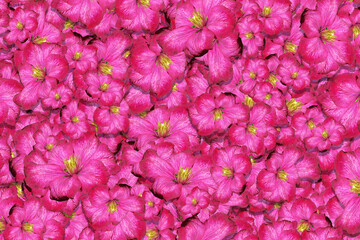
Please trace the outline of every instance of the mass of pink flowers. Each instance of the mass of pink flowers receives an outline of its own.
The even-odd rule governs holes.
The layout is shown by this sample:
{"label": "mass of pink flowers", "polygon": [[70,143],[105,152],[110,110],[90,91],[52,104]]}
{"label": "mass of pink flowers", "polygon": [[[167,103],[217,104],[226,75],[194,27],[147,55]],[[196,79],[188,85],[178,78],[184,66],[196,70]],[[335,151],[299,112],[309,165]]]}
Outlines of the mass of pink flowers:
{"label": "mass of pink flowers", "polygon": [[0,0],[0,240],[292,240],[360,240],[360,0]]}

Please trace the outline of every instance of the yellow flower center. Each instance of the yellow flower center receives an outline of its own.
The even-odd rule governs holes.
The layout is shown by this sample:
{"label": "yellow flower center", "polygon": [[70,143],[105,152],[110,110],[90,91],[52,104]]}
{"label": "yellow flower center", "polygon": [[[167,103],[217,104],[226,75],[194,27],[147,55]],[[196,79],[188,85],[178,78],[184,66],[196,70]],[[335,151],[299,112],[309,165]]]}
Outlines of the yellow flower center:
{"label": "yellow flower center", "polygon": [[187,183],[190,177],[191,172],[191,168],[186,167],[184,170],[182,167],[180,167],[178,172],[179,173],[175,174],[177,182],[183,184]]}
{"label": "yellow flower center", "polygon": [[19,197],[23,197],[24,194],[22,189],[22,185],[18,183],[15,184],[17,191],[17,196]]}
{"label": "yellow flower center", "polygon": [[352,187],[350,191],[351,192],[355,193],[360,194],[360,181],[354,180],[353,179],[350,183],[351,188]]}
{"label": "yellow flower center", "polygon": [[148,0],[140,0],[141,5],[143,5],[145,7],[149,7],[150,5],[150,1]]}
{"label": "yellow flower center", "polygon": [[5,226],[6,227],[5,221],[0,219],[0,233],[5,230]]}
{"label": "yellow flower center", "polygon": [[22,224],[22,228],[25,232],[32,233],[34,231],[33,228],[33,224],[31,224],[27,222]]}
{"label": "yellow flower center", "polygon": [[252,108],[255,104],[255,103],[252,98],[247,95],[246,94],[244,104],[249,107]]}
{"label": "yellow flower center", "polygon": [[24,26],[19,20],[16,25],[16,27],[20,30],[22,30]]}
{"label": "yellow flower center", "polygon": [[164,137],[168,135],[169,128],[170,126],[168,121],[163,121],[165,122],[158,122],[157,130],[156,128],[155,130],[157,133],[159,137]]}
{"label": "yellow flower center", "polygon": [[292,79],[296,79],[298,76],[298,72],[293,72],[291,76]]}
{"label": "yellow flower center", "polygon": [[35,44],[41,44],[46,42],[47,41],[47,37],[45,36],[43,37],[37,37],[34,41]]}
{"label": "yellow flower center", "polygon": [[77,158],[73,155],[68,158],[70,159],[64,160],[65,169],[64,170],[70,174],[75,174],[78,170],[78,163]]}
{"label": "yellow flower center", "polygon": [[45,78],[45,75],[44,70],[43,70],[38,67],[35,67],[31,70],[33,71],[32,76],[38,80],[41,80]]}
{"label": "yellow flower center", "polygon": [[217,109],[213,111],[213,117],[215,121],[220,121],[218,120],[223,119],[223,115],[222,117],[223,111],[221,109]]}
{"label": "yellow flower center", "polygon": [[266,94],[265,97],[266,101],[267,100],[271,99],[271,94]]}
{"label": "yellow flower center", "polygon": [[328,132],[325,130],[321,133],[323,139],[327,139],[329,136]]}
{"label": "yellow flower center", "polygon": [[227,177],[228,178],[232,178],[234,173],[233,174],[233,170],[229,168],[224,167],[223,169],[222,167],[223,174],[222,175]]}
{"label": "yellow flower center", "polygon": [[53,144],[49,143],[46,145],[46,149],[49,151],[53,148]]}
{"label": "yellow flower center", "polygon": [[250,78],[255,79],[256,77],[256,73],[252,71],[251,70],[249,74]]}
{"label": "yellow flower center", "polygon": [[337,37],[335,34],[335,30],[333,29],[331,30],[326,28],[325,30],[321,31],[321,37],[326,40],[329,41],[335,41]]}
{"label": "yellow flower center", "polygon": [[161,54],[159,57],[159,61],[161,66],[162,66],[163,69],[167,70],[171,67],[169,66],[174,62],[169,58],[170,57],[164,54]]}
{"label": "yellow flower center", "polygon": [[283,181],[287,181],[288,179],[288,173],[284,172],[286,171],[281,170],[279,171],[278,171],[277,175],[279,179],[281,179]]}
{"label": "yellow flower center", "polygon": [[15,158],[16,157],[16,153],[15,152],[11,152],[11,158]]}
{"label": "yellow flower center", "polygon": [[104,62],[100,64],[99,67],[100,72],[104,74],[105,75],[112,75],[112,70],[114,67],[110,65],[106,62]]}
{"label": "yellow flower center", "polygon": [[293,43],[290,41],[288,42],[286,42],[284,47],[286,51],[294,53],[296,53],[297,45]]}
{"label": "yellow flower center", "polygon": [[256,163],[254,157],[251,155],[250,154],[249,158],[252,165],[254,165]]}
{"label": "yellow flower center", "polygon": [[159,237],[159,234],[157,230],[155,229],[148,229],[150,230],[146,230],[146,235],[148,239],[155,239]]}
{"label": "yellow flower center", "polygon": [[307,122],[307,125],[311,131],[315,126],[315,125],[314,121],[310,120]]}
{"label": "yellow flower center", "polygon": [[66,21],[64,25],[64,30],[66,30],[73,27],[74,25],[74,23],[70,20],[69,19],[67,20]]}
{"label": "yellow flower center", "polygon": [[123,55],[124,58],[126,58],[130,55],[130,51],[126,51]]}
{"label": "yellow flower center", "polygon": [[300,109],[301,109],[302,103],[300,101],[296,101],[298,100],[291,98],[293,99],[290,99],[287,103],[286,101],[286,105],[289,111],[292,112],[296,111]]}
{"label": "yellow flower center", "polygon": [[281,203],[277,202],[274,203],[274,208],[277,209],[279,209],[281,207]]}
{"label": "yellow flower center", "polygon": [[154,207],[154,203],[152,201],[148,201],[147,204],[149,207]]}
{"label": "yellow flower center", "polygon": [[72,122],[74,123],[78,123],[80,120],[78,116],[73,116],[71,119]]}
{"label": "yellow flower center", "polygon": [[110,214],[111,214],[117,211],[117,205],[118,205],[116,201],[114,200],[113,200],[109,202],[108,205],[108,209],[107,209]]}
{"label": "yellow flower center", "polygon": [[82,52],[77,52],[79,51],[75,52],[74,56],[73,54],[73,59],[75,60],[79,60],[81,58],[82,54]]}
{"label": "yellow flower center", "polygon": [[56,100],[59,100],[60,98],[59,92],[58,94],[57,92],[54,96]]}
{"label": "yellow flower center", "polygon": [[198,202],[194,197],[191,201],[191,202],[193,205],[197,205]]}
{"label": "yellow flower center", "polygon": [[254,36],[252,32],[249,32],[245,34],[246,39],[252,39]]}
{"label": "yellow flower center", "polygon": [[145,118],[147,114],[147,112],[145,111],[138,113],[139,117],[141,118]]}
{"label": "yellow flower center", "polygon": [[203,27],[205,23],[203,18],[201,14],[197,11],[193,12],[193,13],[191,18],[189,18],[190,22],[194,25],[194,27],[198,28],[202,28]]}
{"label": "yellow flower center", "polygon": [[278,79],[275,74],[270,74],[269,78],[268,79],[270,83],[274,86],[275,86],[278,81]]}
{"label": "yellow flower center", "polygon": [[177,85],[177,83],[174,83],[172,89],[172,91],[177,91],[178,90]]}
{"label": "yellow flower center", "polygon": [[100,87],[100,88],[102,91],[106,91],[109,87],[109,84],[107,83],[102,83]]}
{"label": "yellow flower center", "polygon": [[257,126],[256,128],[253,124],[249,124],[251,125],[248,125],[247,130],[250,134],[255,135],[257,134]]}
{"label": "yellow flower center", "polygon": [[110,110],[112,114],[116,114],[116,115],[120,113],[120,107],[118,106],[112,106],[111,105]]}
{"label": "yellow flower center", "polygon": [[306,231],[304,230],[309,231],[310,229],[310,224],[308,222],[304,222],[300,224],[299,225],[297,228],[298,231],[301,232]]}
{"label": "yellow flower center", "polygon": [[264,7],[262,11],[262,15],[265,17],[269,17],[272,11],[272,9],[269,5],[269,7]]}
{"label": "yellow flower center", "polygon": [[355,38],[359,36],[360,34],[360,27],[358,25],[354,25],[356,26],[353,26],[352,30],[353,34],[354,39]]}

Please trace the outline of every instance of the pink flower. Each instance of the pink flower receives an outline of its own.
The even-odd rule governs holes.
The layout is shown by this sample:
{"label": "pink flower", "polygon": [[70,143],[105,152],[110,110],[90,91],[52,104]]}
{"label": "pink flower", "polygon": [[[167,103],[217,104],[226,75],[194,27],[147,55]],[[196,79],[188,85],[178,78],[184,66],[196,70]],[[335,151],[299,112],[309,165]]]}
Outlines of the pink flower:
{"label": "pink flower", "polygon": [[15,125],[16,121],[17,118],[20,112],[20,110],[18,106],[14,103],[13,99],[15,95],[19,93],[23,88],[21,84],[17,81],[13,80],[0,79],[0,123],[5,123],[11,125]]}
{"label": "pink flower", "polygon": [[68,104],[66,108],[62,111],[61,119],[63,123],[63,129],[64,133],[74,139],[77,139],[84,135],[85,133],[89,131],[89,125],[86,114],[85,114],[81,104],[73,100],[72,102]]}
{"label": "pink flower", "polygon": [[58,84],[55,88],[51,90],[47,98],[42,99],[42,103],[45,108],[50,108],[55,109],[60,108],[64,106],[69,104],[71,100],[73,93],[66,85],[62,84]]}
{"label": "pink flower", "polygon": [[241,148],[235,147],[229,147],[224,149],[215,149],[213,153],[213,157],[214,165],[211,170],[212,176],[214,180],[217,185],[216,190],[213,196],[215,200],[222,202],[228,201],[233,193],[240,193],[243,189],[243,187],[246,183],[245,176],[250,172],[251,168],[251,164],[248,157],[244,155]]}
{"label": "pink flower", "polygon": [[192,127],[185,109],[181,107],[169,110],[163,107],[159,107],[150,112],[143,118],[133,116],[130,118],[130,122],[128,135],[133,138],[137,139],[136,144],[140,149],[153,141],[157,143],[164,142],[174,143],[175,151],[178,152],[185,150],[190,146],[197,144],[198,141],[195,129]]}
{"label": "pink flower", "polygon": [[236,26],[237,30],[238,31],[243,44],[246,48],[246,52],[248,57],[255,57],[258,55],[260,47],[264,46],[263,45],[263,40],[264,38],[261,32],[263,30],[263,26],[261,21],[257,19],[255,15],[248,15],[246,16],[240,19],[240,20]]}
{"label": "pink flower", "polygon": [[315,107],[316,108],[312,108],[306,109],[306,113],[297,113],[292,117],[291,122],[292,127],[295,129],[295,136],[299,138],[299,139],[303,141],[305,139],[312,136],[315,128],[324,121],[324,118],[319,108]]}
{"label": "pink flower", "polygon": [[235,103],[235,98],[232,96],[228,96],[224,94],[220,94],[219,96],[213,96],[210,94],[205,93],[198,97],[195,102],[193,106],[189,108],[190,116],[192,123],[197,127],[199,135],[209,135],[213,133],[224,133],[231,124],[235,123],[240,120],[241,121],[247,120],[247,111],[245,107],[241,105]]}
{"label": "pink flower", "polygon": [[88,70],[95,70],[97,65],[96,54],[96,48],[97,47],[88,45],[84,46],[81,43],[69,44],[69,45],[65,56],[69,64],[69,68],[73,68],[77,71],[81,73],[85,73]]}
{"label": "pink flower", "polygon": [[303,59],[303,60],[312,65],[316,73],[325,74],[338,69],[339,66],[347,63],[351,64],[353,60],[353,50],[348,39],[349,37],[349,27],[346,21],[337,16],[338,8],[338,4],[336,0],[326,1],[322,0],[317,3],[317,11],[308,11],[305,16],[305,20],[301,27],[304,32],[306,37],[302,38],[299,47],[299,53]]}
{"label": "pink flower", "polygon": [[137,40],[134,44],[130,58],[131,64],[130,76],[133,83],[145,91],[149,91],[156,94],[157,97],[163,97],[171,91],[174,87],[175,80],[182,78],[184,72],[186,61],[184,52],[173,55],[164,54],[162,50],[155,40],[155,38],[152,38],[148,44],[144,39]]}
{"label": "pink flower", "polygon": [[251,60],[246,60],[245,64],[244,69],[242,73],[241,79],[239,79],[240,84],[240,90],[244,92],[245,93],[250,93],[252,89],[253,89],[257,82],[262,82],[266,80],[269,74],[269,70],[264,60],[260,59],[249,59]]}
{"label": "pink flower", "polygon": [[269,224],[262,224],[260,227],[258,235],[260,240],[270,240],[285,239],[300,240],[301,238],[299,234],[296,230],[296,223],[294,222],[282,221],[276,221],[276,222]]}
{"label": "pink flower", "polygon": [[185,199],[182,199],[177,202],[180,212],[183,215],[183,219],[185,219],[193,216],[197,214],[198,218],[203,222],[202,220],[209,217],[209,212],[208,207],[210,203],[211,197],[209,193],[206,191],[200,189],[196,187],[192,189],[192,190],[186,197]]}
{"label": "pink flower", "polygon": [[173,53],[178,53],[186,49],[188,49],[191,54],[196,55],[200,54],[204,50],[208,50],[212,48],[214,38],[220,39],[229,36],[232,32],[235,21],[234,16],[229,9],[225,7],[218,2],[214,1],[208,3],[202,0],[197,0],[190,2],[182,3],[177,6],[175,21],[175,29],[174,29],[163,36],[160,42],[166,52]]}
{"label": "pink flower", "polygon": [[[109,176],[109,172],[116,171],[114,158],[104,145],[98,143],[97,139],[91,135],[87,135],[82,138],[71,143],[59,142],[53,149],[48,160],[43,157],[41,153],[35,150],[25,160],[25,166],[26,180],[32,188],[50,188],[52,197],[59,199],[66,197],[73,198],[80,189],[84,192],[88,192],[93,187],[100,184],[106,184]],[[112,167],[112,169],[107,169],[107,167]]]}
{"label": "pink flower", "polygon": [[38,22],[37,21],[37,14],[34,12],[30,10],[23,9],[19,7],[20,8],[16,8],[11,19],[9,23],[9,28],[7,28],[11,31],[3,38],[10,44],[15,43],[20,43],[24,42],[37,27]]}

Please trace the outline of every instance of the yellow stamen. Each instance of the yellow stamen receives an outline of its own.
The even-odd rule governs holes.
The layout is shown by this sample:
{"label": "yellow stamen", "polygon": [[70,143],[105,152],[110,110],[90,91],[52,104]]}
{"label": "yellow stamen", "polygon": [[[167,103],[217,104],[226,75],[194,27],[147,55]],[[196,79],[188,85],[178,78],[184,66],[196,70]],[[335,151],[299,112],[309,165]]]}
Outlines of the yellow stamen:
{"label": "yellow stamen", "polygon": [[307,123],[307,125],[311,131],[315,126],[316,126],[314,122],[315,121],[309,120]]}
{"label": "yellow stamen", "polygon": [[69,215],[64,212],[63,211],[64,216],[68,218],[73,219],[75,217],[75,213],[73,213],[70,215]]}
{"label": "yellow stamen", "polygon": [[277,202],[274,203],[274,208],[277,209],[279,209],[281,207],[281,203]]}
{"label": "yellow stamen", "polygon": [[141,118],[145,118],[147,114],[147,112],[145,111],[143,112],[138,113],[139,117]]}
{"label": "yellow stamen", "polygon": [[159,237],[159,234],[157,230],[155,229],[148,229],[150,230],[146,230],[146,235],[149,240],[151,239],[155,239]]}
{"label": "yellow stamen", "polygon": [[70,159],[64,160],[65,167],[65,171],[69,173],[70,174],[75,174],[78,170],[78,163],[77,158],[73,155],[68,158]]}
{"label": "yellow stamen", "polygon": [[114,67],[110,65],[106,62],[102,63],[99,66],[99,68],[100,72],[106,75],[112,75],[112,70]]}
{"label": "yellow stamen", "polygon": [[169,66],[174,62],[169,58],[170,57],[164,54],[161,54],[159,57],[159,61],[161,66],[162,66],[163,69],[167,70],[171,67]]}
{"label": "yellow stamen", "polygon": [[143,5],[145,7],[149,7],[150,5],[150,1],[148,0],[140,0],[141,5]]}
{"label": "yellow stamen", "polygon": [[282,170],[280,171],[278,171],[277,175],[279,179],[281,179],[283,181],[287,181],[288,179],[288,173],[287,173]]}
{"label": "yellow stamen", "polygon": [[19,20],[16,25],[16,27],[20,30],[22,30],[24,26]]}
{"label": "yellow stamen", "polygon": [[193,12],[193,13],[191,18],[189,18],[190,22],[194,25],[194,27],[198,28],[202,28],[203,27],[205,23],[203,18],[201,14],[197,11]]}
{"label": "yellow stamen", "polygon": [[100,87],[102,91],[105,91],[109,88],[109,84],[107,83],[102,83]]}
{"label": "yellow stamen", "polygon": [[82,52],[77,52],[79,51],[75,52],[74,56],[73,54],[73,59],[75,60],[79,60],[81,58],[82,54]]}
{"label": "yellow stamen", "polygon": [[138,194],[139,197],[143,197],[143,194],[141,193]]}
{"label": "yellow stamen", "polygon": [[0,233],[5,230],[6,226],[5,221],[1,219],[0,220]]}
{"label": "yellow stamen", "polygon": [[328,29],[326,29],[321,32],[321,37],[326,40],[329,41],[335,41],[337,37],[335,34],[335,30],[334,29],[330,30]]}
{"label": "yellow stamen", "polygon": [[59,100],[60,98],[60,97],[59,93],[56,93],[54,97],[55,97],[56,100]]}
{"label": "yellow stamen", "polygon": [[296,79],[298,76],[298,72],[293,72],[291,76],[292,79]]}
{"label": "yellow stamen", "polygon": [[252,165],[254,165],[256,163],[254,158],[251,154],[249,157]]}
{"label": "yellow stamen", "polygon": [[148,201],[147,204],[149,207],[154,207],[154,203],[152,201]]}
{"label": "yellow stamen", "polygon": [[74,23],[70,20],[69,19],[67,20],[66,21],[64,25],[64,30],[66,30],[73,27],[74,25]]}
{"label": "yellow stamen", "polygon": [[73,116],[71,119],[72,122],[74,123],[78,123],[80,120],[78,116]]}
{"label": "yellow stamen", "polygon": [[284,47],[286,51],[294,53],[296,53],[297,47],[298,46],[290,41],[288,42],[286,42]]}
{"label": "yellow stamen", "polygon": [[194,197],[191,201],[193,205],[196,205],[198,202]]}
{"label": "yellow stamen", "polygon": [[120,113],[120,107],[118,106],[111,106],[110,109],[111,113],[116,114],[116,115]]}
{"label": "yellow stamen", "polygon": [[175,82],[172,88],[172,91],[177,91],[178,90],[177,86],[177,82],[176,84]]}
{"label": "yellow stamen", "polygon": [[191,168],[186,167],[184,170],[182,167],[180,167],[178,172],[179,173],[175,174],[177,182],[183,184],[187,183],[190,177],[191,172]]}
{"label": "yellow stamen", "polygon": [[325,130],[321,133],[323,139],[327,139],[329,136],[328,132]]}
{"label": "yellow stamen", "polygon": [[351,192],[360,194],[360,181],[354,180],[353,179],[350,183],[351,188],[352,187],[350,191]]}
{"label": "yellow stamen", "polygon": [[49,143],[46,145],[46,149],[49,151],[53,148],[53,144]]}
{"label": "yellow stamen", "polygon": [[164,137],[168,135],[169,128],[170,126],[168,121],[163,121],[165,122],[158,122],[157,130],[156,128],[155,130],[157,133],[159,137]]}
{"label": "yellow stamen", "polygon": [[252,32],[249,32],[245,34],[246,39],[252,39],[254,36]]}
{"label": "yellow stamen", "polygon": [[126,58],[130,55],[130,51],[126,51],[123,55],[124,58]]}
{"label": "yellow stamen", "polygon": [[252,71],[249,73],[250,78],[255,79],[256,77],[256,73]]}
{"label": "yellow stamen", "polygon": [[45,75],[43,70],[38,67],[35,67],[31,70],[33,71],[32,76],[38,80],[40,80],[44,79]]}
{"label": "yellow stamen", "polygon": [[269,100],[271,98],[271,94],[266,94],[265,97],[266,100]]}
{"label": "yellow stamen", "polygon": [[257,126],[256,128],[253,124],[249,124],[251,125],[248,125],[247,130],[250,134],[255,135],[257,134]]}
{"label": "yellow stamen", "polygon": [[272,9],[269,5],[269,7],[264,7],[262,11],[262,15],[265,17],[269,17],[272,11]]}
{"label": "yellow stamen", "polygon": [[298,231],[301,232],[306,231],[304,230],[309,231],[310,229],[310,224],[308,222],[304,222],[300,224],[297,228]]}
{"label": "yellow stamen", "polygon": [[22,226],[23,230],[27,232],[32,233],[34,231],[33,228],[33,224],[31,224],[27,222],[25,223],[23,223]]}
{"label": "yellow stamen", "polygon": [[279,81],[275,74],[270,74],[269,78],[268,79],[270,83],[271,83],[274,87],[278,81]]}
{"label": "yellow stamen", "polygon": [[223,169],[222,167],[223,174],[222,175],[227,177],[228,178],[232,178],[233,176],[233,170],[229,168],[224,167]]}
{"label": "yellow stamen", "polygon": [[252,108],[255,104],[255,103],[252,98],[247,95],[246,94],[244,104],[249,107]]}
{"label": "yellow stamen", "polygon": [[108,209],[107,209],[110,214],[111,214],[117,211],[117,205],[118,205],[115,200],[113,200],[109,202],[108,205]]}
{"label": "yellow stamen", "polygon": [[46,36],[44,37],[37,37],[34,41],[35,44],[41,44],[46,42],[47,41],[47,37]]}
{"label": "yellow stamen", "polygon": [[288,111],[293,112],[298,110],[301,109],[302,104],[301,102],[296,100],[296,99],[293,98],[291,99],[287,102],[286,101],[286,105],[288,109]]}
{"label": "yellow stamen", "polygon": [[222,117],[223,111],[221,109],[217,109],[213,111],[213,117],[215,121],[220,121],[218,120],[223,119],[223,115]]}
{"label": "yellow stamen", "polygon": [[15,152],[11,152],[11,158],[15,158],[16,157],[16,153]]}
{"label": "yellow stamen", "polygon": [[355,38],[359,36],[360,34],[360,27],[358,25],[354,25],[356,26],[353,26],[352,30],[353,34],[354,39]]}
{"label": "yellow stamen", "polygon": [[23,197],[24,194],[22,189],[22,185],[17,183],[15,184],[17,191],[17,196],[19,197]]}

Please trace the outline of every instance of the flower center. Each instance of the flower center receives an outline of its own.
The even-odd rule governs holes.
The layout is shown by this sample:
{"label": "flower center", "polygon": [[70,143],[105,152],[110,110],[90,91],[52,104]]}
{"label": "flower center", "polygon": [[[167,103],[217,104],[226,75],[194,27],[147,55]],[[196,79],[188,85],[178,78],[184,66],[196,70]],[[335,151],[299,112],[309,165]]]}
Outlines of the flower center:
{"label": "flower center", "polygon": [[298,72],[293,72],[291,76],[292,79],[296,79],[298,76]]}
{"label": "flower center", "polygon": [[15,184],[17,191],[17,196],[19,197],[23,197],[24,194],[22,189],[22,185],[18,183]]}
{"label": "flower center", "polygon": [[107,83],[102,83],[100,87],[101,91],[105,91],[109,88],[109,84]]}
{"label": "flower center", "polygon": [[266,101],[267,100],[271,99],[271,94],[266,94],[265,97]]}
{"label": "flower center", "polygon": [[107,63],[109,62],[104,62],[99,65],[99,69],[101,72],[102,73],[105,75],[112,75],[112,69],[115,68]]}
{"label": "flower center", "polygon": [[171,67],[169,66],[174,62],[169,58],[170,57],[164,54],[161,54],[159,57],[159,62],[163,69],[167,70]]}
{"label": "flower center", "polygon": [[148,229],[150,230],[146,230],[146,235],[148,239],[155,239],[159,237],[159,234],[157,230],[155,229]]}
{"label": "flower center", "polygon": [[68,158],[70,159],[64,160],[65,169],[64,170],[70,174],[74,174],[78,172],[79,168],[78,167],[78,163],[77,158],[73,155]]}
{"label": "flower center", "polygon": [[190,177],[191,172],[191,168],[186,167],[184,170],[182,167],[180,167],[178,172],[179,173],[175,174],[177,182],[183,184],[187,183]]}
{"label": "flower center", "polygon": [[286,105],[289,111],[292,112],[296,111],[300,109],[301,109],[302,103],[300,101],[296,101],[298,100],[291,98],[293,99],[290,99],[287,103],[286,101]]}
{"label": "flower center", "polygon": [[60,94],[58,93],[56,93],[54,97],[55,97],[55,100],[59,100],[60,98]]}
{"label": "flower center", "polygon": [[194,25],[194,27],[198,28],[202,28],[203,27],[205,23],[203,18],[201,14],[197,11],[193,12],[193,13],[191,18],[189,18],[190,22]]}
{"label": "flower center", "polygon": [[310,224],[307,222],[302,222],[297,228],[298,231],[301,232],[306,231],[304,230],[309,231],[310,229]]}
{"label": "flower center", "polygon": [[270,83],[274,86],[275,86],[278,81],[278,79],[275,74],[270,74],[269,79],[268,79]]}
{"label": "flower center", "polygon": [[19,20],[16,25],[16,27],[20,30],[22,30],[24,26]]}
{"label": "flower center", "polygon": [[0,233],[5,230],[6,225],[4,220],[0,220]]}
{"label": "flower center", "polygon": [[254,101],[250,96],[246,95],[245,95],[244,99],[245,98],[244,104],[249,107],[252,108],[254,106],[255,102]]}
{"label": "flower center", "polygon": [[352,30],[353,34],[354,39],[355,38],[359,36],[360,34],[360,27],[357,25],[355,25]]}
{"label": "flower center", "polygon": [[257,134],[257,126],[256,128],[253,124],[249,124],[251,125],[248,125],[247,130],[250,134],[255,135]]}
{"label": "flower center", "polygon": [[360,181],[354,180],[353,179],[350,183],[351,188],[352,187],[350,191],[351,192],[357,193],[360,194]]}
{"label": "flower center", "polygon": [[47,37],[45,36],[43,37],[37,37],[34,41],[35,44],[41,44],[46,42],[47,41]]}
{"label": "flower center", "polygon": [[149,207],[154,207],[154,203],[152,201],[148,201],[147,204]]}
{"label": "flower center", "polygon": [[335,34],[335,30],[333,28],[332,30],[325,28],[325,30],[321,31],[321,36],[324,40],[329,41],[335,41],[337,37]]}
{"label": "flower center", "polygon": [[272,11],[272,9],[269,5],[268,7],[265,6],[262,11],[262,15],[265,17],[269,17]]}
{"label": "flower center", "polygon": [[145,7],[149,7],[150,5],[150,1],[148,0],[140,0],[140,4],[144,6]]}
{"label": "flower center", "polygon": [[252,32],[249,32],[245,34],[246,39],[252,39],[254,36]]}
{"label": "flower center", "polygon": [[67,20],[66,21],[64,25],[64,30],[66,30],[73,27],[74,25],[74,23],[70,20],[69,19]]}
{"label": "flower center", "polygon": [[321,133],[323,139],[326,140],[329,136],[328,132],[325,130]]}
{"label": "flower center", "polygon": [[279,209],[281,207],[281,203],[277,202],[274,203],[274,208],[277,209]]}
{"label": "flower center", "polygon": [[249,74],[250,78],[255,79],[257,75],[256,74],[256,73],[252,71],[251,70]]}
{"label": "flower center", "polygon": [[107,209],[110,214],[112,214],[112,213],[117,211],[117,205],[118,205],[116,201],[114,200],[110,201],[108,204],[107,202],[108,206],[108,209]]}
{"label": "flower center", "polygon": [[48,143],[45,148],[49,151],[53,148],[53,144],[49,143]]}
{"label": "flower center", "polygon": [[158,122],[157,130],[156,128],[155,130],[157,133],[159,137],[164,137],[168,135],[169,129],[169,122],[167,121],[163,121],[165,122]]}
{"label": "flower center", "polygon": [[110,109],[111,113],[116,114],[116,115],[120,113],[120,107],[116,106],[111,106]]}
{"label": "flower center", "polygon": [[198,202],[194,197],[191,201],[191,202],[193,205],[197,205]]}
{"label": "flower center", "polygon": [[72,122],[74,123],[78,123],[80,120],[78,116],[73,116],[71,119]]}
{"label": "flower center", "polygon": [[288,42],[286,42],[284,48],[285,46],[285,50],[289,52],[296,53],[296,51],[297,45],[293,43],[290,41]]}
{"label": "flower center", "polygon": [[221,109],[217,109],[213,111],[213,117],[215,121],[220,121],[218,120],[223,119],[223,115],[222,117],[223,111]]}
{"label": "flower center", "polygon": [[75,60],[79,60],[81,58],[82,54],[82,52],[77,52],[79,51],[75,52],[74,56],[73,54],[73,59]]}
{"label": "flower center", "polygon": [[314,121],[310,120],[307,122],[307,124],[310,130],[312,130],[315,126],[315,125]]}
{"label": "flower center", "polygon": [[178,91],[177,83],[174,83],[172,89],[172,91]]}
{"label": "flower center", "polygon": [[33,71],[32,76],[38,80],[40,80],[44,79],[45,75],[44,70],[43,70],[38,67],[35,67],[31,70]]}
{"label": "flower center", "polygon": [[232,169],[224,167],[223,169],[222,167],[223,174],[222,175],[227,177],[228,178],[232,178],[234,174]]}
{"label": "flower center", "polygon": [[283,170],[279,170],[281,171],[278,171],[277,175],[279,179],[281,179],[283,181],[287,181],[288,179],[288,173],[287,173]]}
{"label": "flower center", "polygon": [[123,55],[124,58],[126,58],[130,55],[130,51],[128,51],[130,50],[126,51]]}
{"label": "flower center", "polygon": [[33,228],[33,224],[31,224],[27,222],[22,224],[22,228],[25,232],[32,233],[34,231]]}

